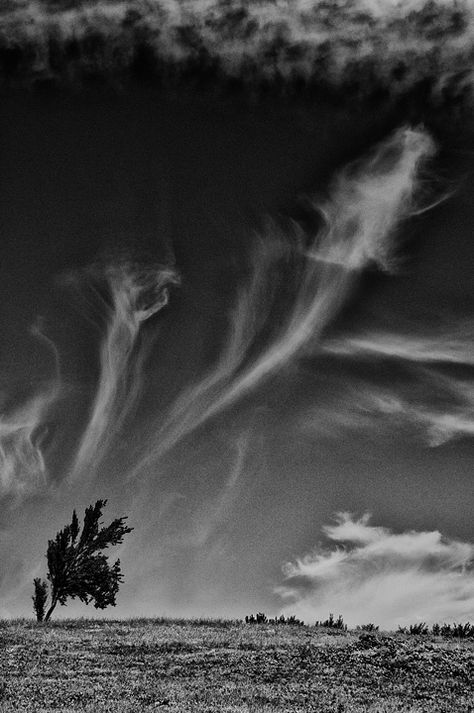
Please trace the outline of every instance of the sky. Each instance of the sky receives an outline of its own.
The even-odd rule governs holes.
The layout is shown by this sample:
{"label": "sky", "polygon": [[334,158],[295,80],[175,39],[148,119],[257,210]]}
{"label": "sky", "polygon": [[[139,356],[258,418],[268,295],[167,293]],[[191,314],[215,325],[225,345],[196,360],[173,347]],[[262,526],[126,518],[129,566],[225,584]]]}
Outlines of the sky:
{"label": "sky", "polygon": [[[326,3],[114,3],[58,8],[15,0],[0,16],[0,227],[2,256],[0,271],[0,617],[32,616],[32,579],[45,576],[47,540],[95,499],[107,499],[103,522],[126,514],[133,530],[117,550],[124,576],[115,607],[102,611],[71,601],[54,616],[145,616],[240,617],[257,612],[295,614],[309,623],[341,614],[350,627],[371,621],[390,630],[417,621],[466,621],[474,617],[474,534],[472,528],[472,459],[474,444],[474,379],[471,78],[468,70],[474,37],[471,6],[460,3],[335,2],[340,23],[331,23]],[[153,71],[144,76],[130,58],[138,46],[151,52]],[[104,41],[95,50],[87,39],[95,27]],[[80,40],[76,54],[67,49],[72,36]],[[278,36],[278,59],[267,50]]]}

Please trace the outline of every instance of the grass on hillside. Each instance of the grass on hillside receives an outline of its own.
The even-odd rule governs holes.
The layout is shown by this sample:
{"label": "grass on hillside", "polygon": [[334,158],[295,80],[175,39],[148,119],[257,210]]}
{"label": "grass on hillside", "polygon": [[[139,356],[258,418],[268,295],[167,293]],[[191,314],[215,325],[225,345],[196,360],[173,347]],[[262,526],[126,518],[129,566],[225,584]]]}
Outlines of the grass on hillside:
{"label": "grass on hillside", "polygon": [[474,713],[474,640],[444,640],[439,637],[371,632],[335,632],[317,627],[254,625],[237,622],[146,620],[113,621],[80,619],[54,622],[45,627],[28,620],[0,622],[0,713],[29,711],[39,713],[48,711],[102,713],[163,710],[172,713],[234,713],[248,711],[263,713],[289,712],[350,713]]}

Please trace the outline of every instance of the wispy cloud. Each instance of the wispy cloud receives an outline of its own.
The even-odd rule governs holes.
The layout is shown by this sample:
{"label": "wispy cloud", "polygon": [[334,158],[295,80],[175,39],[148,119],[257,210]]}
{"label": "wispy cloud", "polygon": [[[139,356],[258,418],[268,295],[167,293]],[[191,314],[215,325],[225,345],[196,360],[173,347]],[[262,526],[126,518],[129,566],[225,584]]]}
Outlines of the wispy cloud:
{"label": "wispy cloud", "polygon": [[439,531],[411,531],[396,533],[385,527],[371,525],[368,513],[357,520],[350,513],[339,513],[336,517],[336,524],[323,527],[324,534],[333,546],[326,548],[322,546],[284,566],[285,582],[277,591],[288,602],[282,611],[295,613],[309,622],[327,618],[329,612],[341,613],[350,626],[371,621],[389,629],[421,620],[430,623],[455,619],[471,619],[474,615],[474,544],[444,537]]}
{"label": "wispy cloud", "polygon": [[3,494],[10,492],[20,495],[28,493],[45,484],[47,475],[45,462],[41,446],[41,438],[39,427],[43,424],[46,412],[56,395],[54,388],[47,390],[13,411],[0,417],[0,484]]}
{"label": "wispy cloud", "polygon": [[199,510],[192,524],[192,545],[198,547],[208,544],[215,532],[224,525],[231,513],[232,507],[241,491],[242,482],[249,442],[249,433],[242,433],[236,440],[233,445],[235,452],[234,461],[225,481],[219,489],[216,495],[208,500],[203,508]]}
{"label": "wispy cloud", "polygon": [[[334,434],[339,428],[383,430],[380,416],[393,427],[409,427],[426,439],[429,445],[438,446],[456,438],[474,435],[474,336],[472,321],[462,320],[440,324],[435,328],[428,329],[422,325],[413,325],[412,333],[369,332],[354,336],[344,336],[325,342],[323,348],[326,353],[355,362],[361,361],[373,365],[382,359],[396,362],[403,369],[392,383],[383,385],[369,380],[354,380],[346,387],[328,410],[335,412],[328,418],[335,425]],[[315,410],[306,417],[317,431],[320,418]]]}
{"label": "wispy cloud", "polygon": [[415,438],[431,447],[441,446],[455,439],[474,436],[474,385],[472,381],[445,375],[436,371],[431,371],[416,378],[418,373],[411,374],[411,379],[404,382],[398,377],[398,383],[385,387],[368,381],[354,380],[337,391],[332,401],[319,404],[306,410],[299,420],[299,429],[315,437],[338,438],[345,432],[364,433],[373,438],[403,433],[407,438]]}
{"label": "wispy cloud", "polygon": [[178,274],[173,267],[153,266],[144,267],[129,261],[122,261],[106,266],[101,276],[106,283],[110,293],[110,303],[102,299],[101,304],[106,317],[106,330],[100,348],[100,376],[90,415],[78,447],[72,474],[77,477],[97,468],[136,400],[140,389],[144,357],[146,353],[144,342],[137,344],[140,329],[142,325],[165,306],[168,301],[168,287],[179,282]]}
{"label": "wispy cloud", "polygon": [[43,331],[42,320],[38,320],[30,330],[34,337],[42,341],[53,354],[54,362],[54,375],[46,380],[38,392],[21,404],[11,408],[6,407],[0,410],[0,495],[11,494],[17,496],[27,495],[44,486],[47,482],[48,475],[43,448],[43,442],[47,433],[46,418],[51,407],[58,398],[61,391],[59,356],[55,344]]}
{"label": "wispy cloud", "polygon": [[470,320],[463,320],[440,325],[437,329],[428,330],[420,325],[416,325],[414,333],[372,332],[327,341],[323,347],[326,351],[337,355],[360,358],[391,358],[411,362],[430,363],[435,362],[457,364],[474,365],[474,322]]}
{"label": "wispy cloud", "polygon": [[[145,467],[198,427],[252,392],[267,379],[281,370],[307,349],[318,347],[325,331],[351,294],[362,271],[369,265],[377,265],[384,270],[391,270],[396,264],[393,235],[399,224],[418,209],[416,200],[421,164],[434,153],[434,142],[423,129],[402,128],[376,147],[368,156],[347,166],[334,178],[326,200],[314,200],[312,206],[323,225],[314,235],[305,235],[295,223],[287,233],[274,225],[259,241],[253,260],[250,278],[242,287],[231,315],[227,346],[208,375],[185,391],[177,400],[135,471]],[[275,303],[273,298],[282,286],[291,295],[269,336],[262,336],[270,312]]]}
{"label": "wispy cloud", "polygon": [[415,394],[410,395],[409,386],[400,397],[392,391],[367,392],[368,399],[372,404],[373,414],[385,416],[392,426],[397,424],[404,429],[407,425],[415,428],[431,447],[437,447],[457,438],[474,436],[474,383],[454,376],[447,376],[433,371],[418,387]]}

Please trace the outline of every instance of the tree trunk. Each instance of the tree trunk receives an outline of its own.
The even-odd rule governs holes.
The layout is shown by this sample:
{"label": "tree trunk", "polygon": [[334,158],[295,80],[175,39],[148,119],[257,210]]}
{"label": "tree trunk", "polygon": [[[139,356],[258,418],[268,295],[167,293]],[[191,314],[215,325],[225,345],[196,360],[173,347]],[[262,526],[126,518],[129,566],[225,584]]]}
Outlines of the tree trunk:
{"label": "tree trunk", "polygon": [[48,622],[55,608],[57,603],[57,599],[55,598],[53,598],[51,605],[48,610],[44,618],[44,622]]}

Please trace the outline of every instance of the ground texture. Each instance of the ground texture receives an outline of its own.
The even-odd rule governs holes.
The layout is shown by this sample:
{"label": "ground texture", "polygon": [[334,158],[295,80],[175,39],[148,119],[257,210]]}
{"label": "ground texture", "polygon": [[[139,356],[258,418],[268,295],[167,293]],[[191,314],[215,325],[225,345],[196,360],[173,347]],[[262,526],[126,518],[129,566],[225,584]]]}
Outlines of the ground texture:
{"label": "ground texture", "polygon": [[113,712],[164,710],[172,712],[197,712],[278,711],[332,713],[391,712],[414,713],[466,713],[474,711],[474,641],[456,641],[426,636],[390,635],[357,632],[336,634],[319,628],[206,622],[196,623],[146,620],[119,622],[80,620],[41,626],[27,621],[2,623],[0,627],[0,713],[14,711]]}

